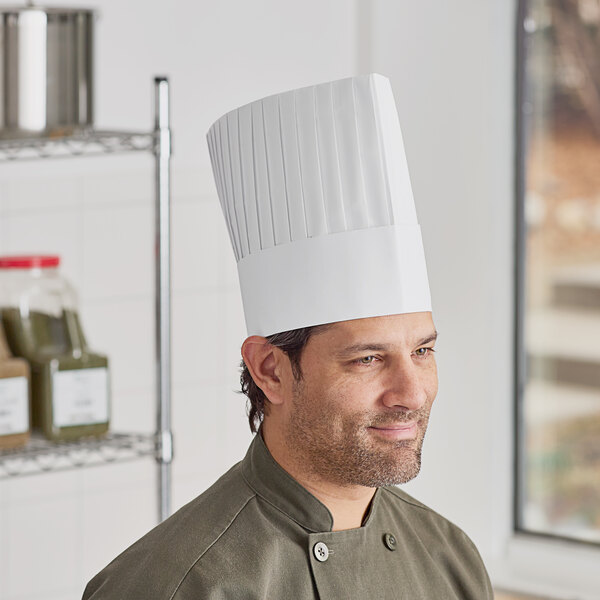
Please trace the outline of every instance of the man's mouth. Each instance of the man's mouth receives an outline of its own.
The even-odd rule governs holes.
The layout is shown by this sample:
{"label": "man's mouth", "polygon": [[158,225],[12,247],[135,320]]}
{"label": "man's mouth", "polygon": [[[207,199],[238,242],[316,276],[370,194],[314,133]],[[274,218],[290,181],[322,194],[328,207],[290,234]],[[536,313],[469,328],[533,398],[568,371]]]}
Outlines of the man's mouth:
{"label": "man's mouth", "polygon": [[369,429],[379,435],[388,439],[401,440],[413,439],[416,437],[418,430],[418,426],[417,421],[409,421],[411,422],[380,425],[374,426],[370,426]]}

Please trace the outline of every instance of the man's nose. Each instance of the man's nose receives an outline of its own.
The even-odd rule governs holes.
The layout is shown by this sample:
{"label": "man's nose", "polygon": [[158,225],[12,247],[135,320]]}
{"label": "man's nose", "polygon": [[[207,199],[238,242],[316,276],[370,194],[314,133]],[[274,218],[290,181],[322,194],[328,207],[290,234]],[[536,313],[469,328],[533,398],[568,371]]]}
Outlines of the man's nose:
{"label": "man's nose", "polygon": [[390,407],[402,407],[408,410],[417,410],[423,406],[427,401],[427,390],[426,379],[420,369],[409,360],[407,360],[395,365],[390,370],[385,391],[382,398],[383,405]]}

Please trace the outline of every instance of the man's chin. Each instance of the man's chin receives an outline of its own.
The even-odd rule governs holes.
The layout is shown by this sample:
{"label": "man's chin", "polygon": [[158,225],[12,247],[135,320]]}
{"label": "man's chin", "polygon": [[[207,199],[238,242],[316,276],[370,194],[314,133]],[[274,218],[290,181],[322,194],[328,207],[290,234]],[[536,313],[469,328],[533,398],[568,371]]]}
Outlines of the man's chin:
{"label": "man's chin", "polygon": [[384,477],[380,479],[378,487],[390,485],[400,485],[405,484],[417,477],[420,471],[420,466],[416,466],[414,470],[404,471],[400,473],[393,474],[386,478]]}
{"label": "man's chin", "polygon": [[388,485],[399,485],[407,483],[413,479],[419,474],[421,467],[421,453],[413,448],[406,452],[401,456],[396,455],[392,458],[388,453],[385,457],[381,456],[374,460],[371,468],[361,469],[363,473],[357,473],[356,480],[350,483],[361,485],[367,487],[380,487]]}

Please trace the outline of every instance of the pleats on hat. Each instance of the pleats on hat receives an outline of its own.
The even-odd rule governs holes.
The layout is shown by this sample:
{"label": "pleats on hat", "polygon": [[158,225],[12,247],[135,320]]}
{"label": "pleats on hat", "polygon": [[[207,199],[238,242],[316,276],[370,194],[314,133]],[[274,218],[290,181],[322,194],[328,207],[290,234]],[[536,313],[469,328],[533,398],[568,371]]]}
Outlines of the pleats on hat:
{"label": "pleats on hat", "polygon": [[381,75],[371,74],[303,88],[264,98],[227,113],[212,125],[207,136],[218,193],[237,262],[248,255],[270,247],[327,234],[417,221],[399,124],[389,80]]}

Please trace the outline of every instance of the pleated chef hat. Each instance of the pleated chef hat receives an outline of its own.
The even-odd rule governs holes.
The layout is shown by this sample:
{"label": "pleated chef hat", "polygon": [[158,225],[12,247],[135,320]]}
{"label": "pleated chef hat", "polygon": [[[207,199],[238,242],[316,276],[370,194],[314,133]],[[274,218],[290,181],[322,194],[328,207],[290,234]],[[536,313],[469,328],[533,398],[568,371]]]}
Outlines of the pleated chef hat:
{"label": "pleated chef hat", "polygon": [[207,135],[214,177],[237,263],[248,335],[266,336],[284,331],[331,322],[394,314],[431,311],[431,301],[420,227],[417,219],[399,122],[389,80],[377,73],[330,82],[266,97],[226,113],[212,125]]}

